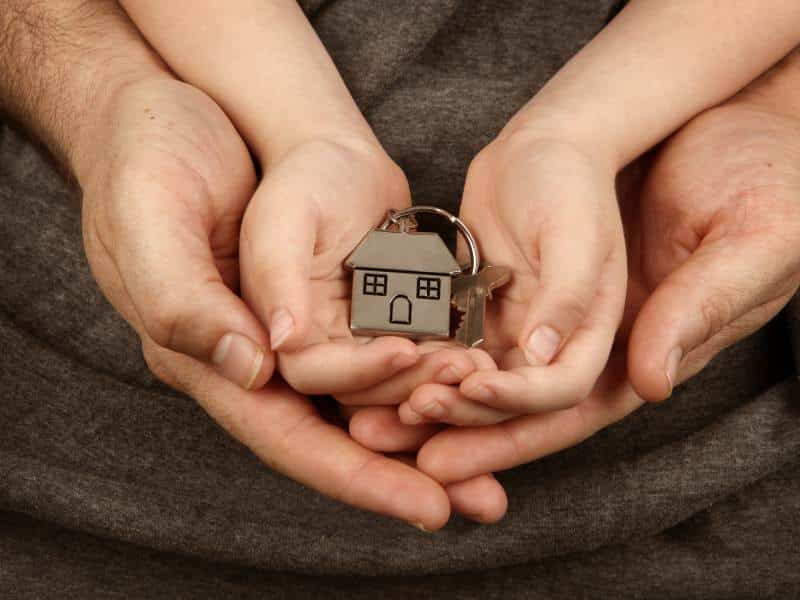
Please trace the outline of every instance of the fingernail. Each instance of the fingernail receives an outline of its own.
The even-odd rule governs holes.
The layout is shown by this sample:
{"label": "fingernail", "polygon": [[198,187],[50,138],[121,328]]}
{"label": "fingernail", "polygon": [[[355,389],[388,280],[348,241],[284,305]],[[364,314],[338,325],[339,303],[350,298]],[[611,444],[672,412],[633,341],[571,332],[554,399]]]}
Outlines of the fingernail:
{"label": "fingernail", "polygon": [[418,522],[414,523],[411,523],[412,526],[421,531],[427,533],[431,533],[431,531],[425,528],[425,527],[422,523]]}
{"label": "fingernail", "polygon": [[668,355],[666,363],[666,377],[669,388],[669,394],[671,395],[677,380],[679,365],[683,356],[683,350],[679,347],[674,347]]}
{"label": "fingernail", "polygon": [[271,343],[271,347],[273,351],[277,350],[288,338],[292,334],[294,327],[294,321],[290,312],[284,308],[280,308],[274,312],[270,320],[269,329]]}
{"label": "fingernail", "polygon": [[559,333],[549,326],[544,325],[538,327],[530,336],[526,345],[525,350],[526,357],[529,363],[534,366],[543,366],[550,363],[558,350],[561,343],[561,337]]}
{"label": "fingernail", "polygon": [[455,384],[460,382],[465,376],[456,368],[452,365],[448,365],[439,370],[435,377],[435,382],[442,384]]}
{"label": "fingernail", "polygon": [[393,369],[398,370],[402,370],[407,368],[415,364],[419,359],[418,355],[406,353],[402,353],[395,356],[392,360],[391,364]]}
{"label": "fingernail", "polygon": [[264,357],[263,349],[247,337],[237,333],[227,333],[218,343],[212,355],[212,362],[220,373],[227,379],[246,389],[250,389],[260,372]]}
{"label": "fingernail", "polygon": [[403,417],[402,422],[406,425],[416,425],[421,424],[424,420],[423,416],[412,409],[410,409]]}
{"label": "fingernail", "polygon": [[432,419],[437,419],[441,418],[445,415],[446,411],[445,407],[437,401],[433,401],[422,408],[420,412],[426,417]]}
{"label": "fingernail", "polygon": [[465,395],[474,400],[484,403],[491,403],[495,398],[495,394],[488,388],[478,384],[477,386],[469,388],[465,391]]}

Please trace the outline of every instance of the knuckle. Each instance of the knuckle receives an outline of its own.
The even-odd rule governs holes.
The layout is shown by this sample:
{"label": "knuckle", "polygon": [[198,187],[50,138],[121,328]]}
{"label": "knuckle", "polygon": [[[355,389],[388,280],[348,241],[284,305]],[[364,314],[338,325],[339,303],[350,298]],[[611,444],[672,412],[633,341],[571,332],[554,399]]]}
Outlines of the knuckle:
{"label": "knuckle", "polygon": [[561,320],[565,327],[573,328],[578,326],[588,315],[592,299],[590,294],[584,290],[574,289],[563,289],[558,292],[557,310]]}
{"label": "knuckle", "polygon": [[[196,171],[176,161],[166,161],[162,164],[154,163],[150,156],[136,155],[123,155],[112,168],[114,175],[107,201],[112,212],[120,214],[127,214],[132,210],[140,210],[144,209],[159,210],[167,203],[197,212],[205,219],[209,218],[210,205],[207,200],[211,194],[207,180]],[[135,204],[130,201],[132,194],[139,200]]]}
{"label": "knuckle", "polygon": [[733,314],[733,308],[730,301],[723,294],[718,294],[713,297],[704,299],[700,305],[700,314],[704,328],[703,332],[703,340],[707,340],[711,338],[723,328],[726,324],[730,322]]}
{"label": "knuckle", "polygon": [[165,348],[174,349],[176,336],[181,319],[182,307],[180,302],[170,295],[156,295],[143,318],[145,330],[155,343]]}
{"label": "knuckle", "polygon": [[386,187],[387,196],[391,201],[403,206],[410,204],[411,200],[411,193],[409,183],[404,171],[397,163],[390,159],[385,164],[386,175],[381,178]]}
{"label": "knuckle", "polygon": [[170,386],[175,388],[179,388],[179,382],[167,359],[165,351],[151,342],[142,341],[142,352],[145,363],[150,371],[157,379]]}
{"label": "knuckle", "polygon": [[573,409],[573,413],[577,423],[577,429],[579,432],[579,439],[587,439],[599,431],[603,427],[597,420],[589,407],[584,403],[578,403]]}
{"label": "knuckle", "polygon": [[493,156],[497,151],[496,142],[493,142],[481,150],[472,160],[468,168],[466,179],[467,181],[484,180],[490,173],[492,168]]}
{"label": "knuckle", "polygon": [[570,396],[571,404],[578,405],[589,397],[594,387],[594,379],[583,378],[582,379],[574,383]]}

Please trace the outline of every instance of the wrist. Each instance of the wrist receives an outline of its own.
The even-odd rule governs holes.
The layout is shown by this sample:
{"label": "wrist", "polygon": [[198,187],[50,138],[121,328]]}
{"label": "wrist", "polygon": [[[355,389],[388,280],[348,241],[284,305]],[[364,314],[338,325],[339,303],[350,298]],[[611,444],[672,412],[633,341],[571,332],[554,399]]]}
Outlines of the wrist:
{"label": "wrist", "polygon": [[264,168],[279,161],[283,157],[299,146],[318,141],[329,142],[371,158],[378,158],[385,153],[379,141],[359,112],[353,114],[346,114],[342,112],[336,115],[313,115],[304,119],[299,123],[290,121],[278,124],[267,122],[257,125],[257,131],[252,133],[243,132],[245,139],[249,141],[252,150],[259,164]]}
{"label": "wrist", "polygon": [[96,166],[108,156],[109,135],[117,125],[115,117],[121,98],[137,87],[161,80],[175,80],[166,70],[153,66],[131,62],[113,64],[109,62],[99,69],[90,73],[86,73],[83,86],[87,109],[79,112],[62,138],[60,152],[69,171],[80,184],[84,184]]}
{"label": "wrist", "polygon": [[601,169],[608,172],[612,178],[624,167],[619,154],[612,140],[605,140],[591,127],[585,127],[559,109],[535,108],[531,104],[512,118],[495,140],[515,152],[537,153],[555,148],[560,148],[589,159]]}
{"label": "wrist", "polygon": [[25,127],[47,147],[58,161],[68,168],[73,166],[73,157],[81,153],[86,144],[83,140],[92,129],[109,93],[124,80],[140,76],[145,72],[164,71],[161,61],[144,42],[114,0],[66,0],[32,3],[25,0],[6,0],[0,11],[0,57],[0,106],[11,118]]}
{"label": "wrist", "polygon": [[738,96],[734,98],[731,102],[745,102],[773,112],[781,113],[796,118],[800,118],[800,95],[798,91],[800,87],[800,48],[796,49],[769,71],[756,80]]}

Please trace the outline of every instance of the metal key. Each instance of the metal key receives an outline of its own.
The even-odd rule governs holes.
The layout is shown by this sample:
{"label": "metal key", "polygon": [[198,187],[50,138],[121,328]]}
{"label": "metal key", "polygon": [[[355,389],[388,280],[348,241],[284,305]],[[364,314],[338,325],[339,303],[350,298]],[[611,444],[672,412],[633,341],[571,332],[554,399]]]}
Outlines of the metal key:
{"label": "metal key", "polygon": [[492,291],[508,283],[511,275],[509,269],[505,267],[484,266],[476,275],[465,275],[457,277],[453,280],[453,303],[458,311],[462,312],[463,316],[455,334],[456,341],[467,347],[478,347],[484,340],[483,330],[485,317],[487,296],[491,300]]}

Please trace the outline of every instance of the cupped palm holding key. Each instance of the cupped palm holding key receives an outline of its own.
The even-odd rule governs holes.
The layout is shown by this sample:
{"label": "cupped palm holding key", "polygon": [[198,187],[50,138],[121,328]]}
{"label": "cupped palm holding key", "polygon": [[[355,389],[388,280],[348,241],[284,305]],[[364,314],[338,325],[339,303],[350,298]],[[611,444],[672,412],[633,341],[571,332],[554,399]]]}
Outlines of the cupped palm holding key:
{"label": "cupped palm holding key", "polygon": [[[366,234],[380,224],[388,213],[411,205],[406,177],[387,155],[356,106],[326,52],[296,2],[246,0],[220,7],[211,1],[159,3],[154,0],[122,0],[124,8],[175,73],[213,98],[232,120],[265,172],[244,212],[240,235],[240,276],[243,298],[269,333],[269,345],[244,331],[219,332],[219,339],[181,344],[180,351],[215,363],[222,374],[246,389],[264,384],[275,361],[283,378],[299,393],[333,395],[346,408],[352,436],[379,453],[406,450],[458,435],[480,435],[482,430],[439,430],[438,420],[458,425],[523,424],[540,413],[559,415],[587,400],[605,370],[624,311],[628,276],[625,241],[615,182],[620,170],[703,110],[722,102],[789,52],[800,40],[800,5],[771,0],[768,7],[738,1],[722,9],[715,3],[634,1],[549,82],[474,160],[468,174],[460,216],[474,234],[487,264],[510,269],[511,278],[487,305],[483,349],[469,349],[445,342],[421,342],[393,335],[366,339],[351,332],[351,275],[344,263]],[[450,506],[483,521],[497,520],[505,510],[503,490],[489,474],[495,467],[467,470],[454,477],[426,452],[418,467],[433,478],[377,463],[365,472],[375,488],[413,476],[417,485],[442,485],[442,494],[427,486],[429,511],[413,513],[412,498],[399,498],[396,505],[379,504],[332,489],[322,490],[363,507],[392,514],[434,530],[446,522]],[[664,399],[677,381],[684,355],[678,345],[637,372],[636,392],[625,386],[618,407],[621,415],[640,399]],[[326,426],[314,418],[307,438],[312,445]],[[737,39],[737,62],[727,60],[729,39]],[[369,436],[386,424],[394,433],[381,440]],[[772,31],[768,45],[757,32]],[[213,35],[204,24],[215,22]]]}

